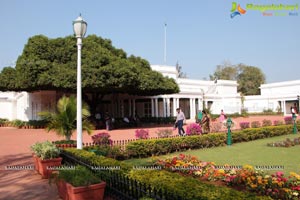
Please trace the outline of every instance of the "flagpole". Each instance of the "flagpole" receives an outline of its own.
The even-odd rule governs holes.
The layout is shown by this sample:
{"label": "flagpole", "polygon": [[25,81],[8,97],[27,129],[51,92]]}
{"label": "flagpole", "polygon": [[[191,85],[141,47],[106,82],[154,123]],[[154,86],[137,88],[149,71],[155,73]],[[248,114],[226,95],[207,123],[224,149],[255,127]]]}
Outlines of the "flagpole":
{"label": "flagpole", "polygon": [[166,61],[167,57],[166,59],[167,55],[166,56],[167,52],[167,25],[165,22],[164,27],[164,62],[166,65]]}

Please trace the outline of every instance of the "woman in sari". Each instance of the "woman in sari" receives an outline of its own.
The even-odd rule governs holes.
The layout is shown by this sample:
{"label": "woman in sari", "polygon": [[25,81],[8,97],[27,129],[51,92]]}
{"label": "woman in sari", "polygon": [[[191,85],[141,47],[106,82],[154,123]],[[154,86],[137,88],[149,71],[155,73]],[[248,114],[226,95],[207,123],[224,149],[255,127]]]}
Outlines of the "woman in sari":
{"label": "woman in sari", "polygon": [[209,116],[205,110],[202,111],[203,115],[202,120],[201,119],[202,133],[205,134],[206,134],[210,132],[210,120]]}

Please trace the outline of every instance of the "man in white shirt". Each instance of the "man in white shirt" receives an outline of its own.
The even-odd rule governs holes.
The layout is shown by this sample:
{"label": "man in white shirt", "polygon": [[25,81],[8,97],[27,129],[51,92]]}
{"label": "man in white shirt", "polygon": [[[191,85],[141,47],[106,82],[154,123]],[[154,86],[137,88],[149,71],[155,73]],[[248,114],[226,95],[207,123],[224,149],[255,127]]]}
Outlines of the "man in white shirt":
{"label": "man in white shirt", "polygon": [[183,123],[185,119],[185,115],[184,114],[179,107],[178,109],[177,107],[176,112],[177,110],[177,115],[175,124],[177,125],[178,129],[178,133],[180,136],[184,136],[185,134],[185,132],[183,128]]}

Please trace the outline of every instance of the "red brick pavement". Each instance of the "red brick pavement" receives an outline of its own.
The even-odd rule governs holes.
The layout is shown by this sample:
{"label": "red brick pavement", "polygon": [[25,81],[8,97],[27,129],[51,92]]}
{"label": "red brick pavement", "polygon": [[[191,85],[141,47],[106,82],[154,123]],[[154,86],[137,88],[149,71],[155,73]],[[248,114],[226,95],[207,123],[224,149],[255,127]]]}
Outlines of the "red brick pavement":
{"label": "red brick pavement", "polygon": [[[7,166],[17,165],[22,166],[33,166],[33,163],[29,146],[38,141],[43,141],[47,140],[52,141],[63,139],[52,132],[48,133],[43,129],[19,129],[7,127],[0,127],[0,199],[15,200],[54,200],[59,199],[55,185],[49,185],[47,180],[41,179],[41,176],[33,170],[23,170],[15,171],[6,169]],[[109,132],[113,140],[135,139],[134,133],[135,128],[131,129],[123,129],[113,130]],[[255,121],[262,121],[263,119],[276,120],[283,120],[283,116],[256,116],[258,117],[240,118],[233,119],[236,124],[242,121],[246,121],[250,122]],[[144,129],[148,129],[151,137],[156,137],[156,131],[159,129],[168,128],[172,128],[171,125],[167,127],[152,127],[150,128],[144,127]],[[83,142],[91,142],[91,137],[84,133],[83,138]],[[96,130],[92,134],[104,131],[106,130]],[[177,131],[173,131],[173,135],[177,135]],[[76,134],[71,138],[76,140]]]}

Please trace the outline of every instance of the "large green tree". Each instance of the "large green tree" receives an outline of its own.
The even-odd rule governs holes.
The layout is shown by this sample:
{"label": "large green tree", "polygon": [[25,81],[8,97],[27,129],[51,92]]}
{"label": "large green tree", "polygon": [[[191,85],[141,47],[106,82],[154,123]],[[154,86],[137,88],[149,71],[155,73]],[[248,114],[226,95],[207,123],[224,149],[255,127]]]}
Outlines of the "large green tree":
{"label": "large green tree", "polygon": [[[110,40],[99,37],[95,35],[90,35],[83,39],[82,56],[82,86],[85,100],[91,107],[92,112],[96,105],[100,102],[104,95],[112,93],[124,93],[140,95],[152,95],[176,93],[179,92],[179,88],[174,79],[163,77],[160,73],[151,70],[149,63],[144,59],[132,55],[128,56],[122,49],[115,48]],[[30,37],[23,51],[17,60],[15,69],[10,67],[4,68],[0,76],[0,89],[3,91],[27,91],[29,92],[39,90],[76,91],[77,55],[76,37],[68,36],[64,38],[49,39],[48,37],[41,35]]]}
{"label": "large green tree", "polygon": [[257,67],[244,65],[245,64],[231,65],[230,63],[226,62],[221,65],[218,65],[213,75],[210,75],[210,80],[222,79],[225,80],[236,80],[238,84],[238,92],[240,92],[244,95],[259,95],[260,93],[260,88],[259,90],[260,85],[265,83],[265,76],[261,69]]}

